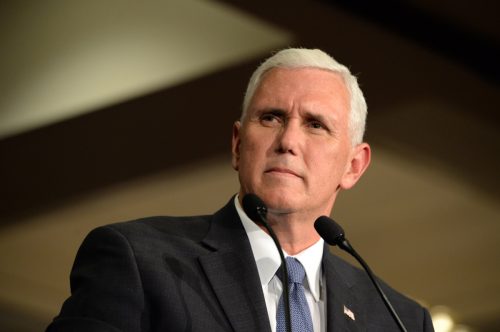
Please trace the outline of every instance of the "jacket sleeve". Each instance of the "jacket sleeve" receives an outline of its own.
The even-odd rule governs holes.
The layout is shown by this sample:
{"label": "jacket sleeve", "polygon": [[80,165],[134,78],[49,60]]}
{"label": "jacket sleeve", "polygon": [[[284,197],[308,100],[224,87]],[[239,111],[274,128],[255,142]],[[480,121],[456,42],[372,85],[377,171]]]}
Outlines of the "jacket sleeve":
{"label": "jacket sleeve", "polygon": [[94,230],[86,237],[77,254],[70,277],[71,287],[71,295],[64,303],[60,313],[47,328],[46,332],[69,331],[79,331],[112,332],[122,331],[133,332],[142,330],[144,305],[144,296],[142,283],[132,247],[126,237],[110,226],[104,226]]}

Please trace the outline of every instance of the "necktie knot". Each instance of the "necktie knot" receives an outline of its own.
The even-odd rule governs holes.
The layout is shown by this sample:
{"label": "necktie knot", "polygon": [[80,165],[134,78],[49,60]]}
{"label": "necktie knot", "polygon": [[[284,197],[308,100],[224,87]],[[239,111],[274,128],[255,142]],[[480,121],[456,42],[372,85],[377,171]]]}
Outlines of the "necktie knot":
{"label": "necktie knot", "polygon": [[298,284],[302,284],[305,276],[305,271],[301,263],[296,259],[292,257],[286,257],[286,262],[288,270],[289,282],[298,283]]}

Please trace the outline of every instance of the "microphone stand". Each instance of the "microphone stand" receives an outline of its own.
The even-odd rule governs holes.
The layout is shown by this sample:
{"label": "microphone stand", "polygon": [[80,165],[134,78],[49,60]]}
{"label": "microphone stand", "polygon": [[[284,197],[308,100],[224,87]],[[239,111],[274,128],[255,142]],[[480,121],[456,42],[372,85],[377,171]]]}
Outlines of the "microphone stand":
{"label": "microphone stand", "polygon": [[291,321],[289,298],[289,285],[288,269],[282,248],[274,232],[267,222],[267,208],[263,201],[255,194],[246,194],[243,199],[243,206],[245,213],[253,220],[257,216],[261,224],[265,227],[272,239],[279,253],[282,264],[282,270],[283,274],[282,278],[283,282],[283,297],[285,309],[285,314],[286,332],[292,332]]}
{"label": "microphone stand", "polygon": [[268,225],[266,217],[267,209],[265,209],[265,212],[261,209],[258,208],[258,213],[261,218],[261,221],[264,227],[267,229],[277,248],[279,253],[283,268],[282,270],[283,274],[282,278],[283,282],[283,295],[285,310],[285,317],[287,332],[292,332],[291,323],[290,309],[289,298],[289,284],[288,269],[282,248],[272,228]]}

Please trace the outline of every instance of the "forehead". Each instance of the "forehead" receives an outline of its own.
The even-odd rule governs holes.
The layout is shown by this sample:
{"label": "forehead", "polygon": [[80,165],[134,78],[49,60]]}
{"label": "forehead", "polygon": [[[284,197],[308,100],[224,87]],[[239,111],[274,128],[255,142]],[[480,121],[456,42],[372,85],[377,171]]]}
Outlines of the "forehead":
{"label": "forehead", "polygon": [[261,103],[286,104],[277,106],[286,107],[298,104],[316,106],[321,103],[324,107],[332,107],[345,110],[349,109],[349,95],[343,79],[338,73],[327,70],[315,68],[273,68],[264,74],[260,83],[255,92],[251,105],[259,107]]}

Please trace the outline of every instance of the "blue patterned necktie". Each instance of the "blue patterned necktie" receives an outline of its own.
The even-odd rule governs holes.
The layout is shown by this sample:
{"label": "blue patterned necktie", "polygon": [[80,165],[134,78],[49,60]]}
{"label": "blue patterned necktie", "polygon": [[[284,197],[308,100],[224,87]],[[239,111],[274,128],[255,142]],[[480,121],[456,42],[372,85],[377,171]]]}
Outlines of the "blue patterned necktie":
{"label": "blue patterned necktie", "polygon": [[[313,332],[313,327],[311,315],[305,295],[304,288],[302,284],[305,276],[305,270],[299,261],[291,257],[287,257],[286,260],[289,278],[289,283],[290,311],[292,331],[295,332]],[[276,332],[286,332],[285,305],[284,306],[283,292],[279,301],[276,318],[277,322],[276,328]],[[280,278],[280,269],[277,274]]]}

